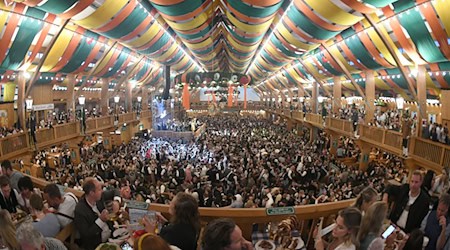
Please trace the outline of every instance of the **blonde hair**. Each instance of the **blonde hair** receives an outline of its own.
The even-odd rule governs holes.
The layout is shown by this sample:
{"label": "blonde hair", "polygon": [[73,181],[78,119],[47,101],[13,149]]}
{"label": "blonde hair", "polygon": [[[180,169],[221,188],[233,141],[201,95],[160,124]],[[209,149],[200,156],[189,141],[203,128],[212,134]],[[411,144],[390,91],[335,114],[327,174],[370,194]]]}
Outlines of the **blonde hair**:
{"label": "blonde hair", "polygon": [[9,248],[7,249],[13,250],[20,249],[19,245],[16,239],[16,229],[12,221],[10,213],[6,210],[1,210],[0,213],[0,225],[2,225],[0,228],[0,236],[3,241],[3,243]]}
{"label": "blonde hair", "polygon": [[349,207],[342,210],[340,210],[338,215],[342,218],[345,226],[349,232],[348,233],[344,238],[345,243],[347,246],[350,242],[351,243],[355,245],[358,250],[359,246],[359,241],[356,240],[359,230],[362,216],[360,210],[354,207]]}
{"label": "blonde hair", "polygon": [[171,250],[171,249],[167,242],[166,242],[159,236],[152,233],[147,233],[134,240],[134,250],[142,250],[146,249],[161,250]]}
{"label": "blonde hair", "polygon": [[386,203],[381,201],[379,201],[372,204],[367,211],[362,220],[360,229],[357,238],[359,242],[360,242],[366,238],[368,234],[372,232],[373,233],[377,235],[379,234],[385,218],[386,218],[387,214],[388,207]]}
{"label": "blonde hair", "polygon": [[354,205],[354,207],[359,208],[357,209],[362,210],[362,207],[364,203],[368,203],[372,201],[374,197],[377,197],[378,195],[377,191],[373,188],[371,187],[367,187],[363,189],[359,194]]}

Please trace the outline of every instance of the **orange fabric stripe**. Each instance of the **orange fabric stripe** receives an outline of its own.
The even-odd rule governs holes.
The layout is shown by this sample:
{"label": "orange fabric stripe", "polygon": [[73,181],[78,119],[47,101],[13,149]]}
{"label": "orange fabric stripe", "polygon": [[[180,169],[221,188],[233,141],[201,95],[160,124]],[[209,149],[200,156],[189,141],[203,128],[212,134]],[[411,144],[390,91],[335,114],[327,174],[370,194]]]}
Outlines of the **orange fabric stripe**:
{"label": "orange fabric stripe", "polygon": [[151,0],[152,3],[159,5],[173,5],[178,4],[184,1],[182,0]]}
{"label": "orange fabric stripe", "polygon": [[74,35],[71,40],[68,46],[64,52],[61,59],[50,71],[51,72],[57,72],[61,70],[70,60],[78,45],[82,38],[82,35],[78,34],[83,32],[83,28],[79,27],[78,27],[74,33]]}
{"label": "orange fabric stripe", "polygon": [[360,2],[352,0],[339,0],[342,2],[353,9],[357,11],[365,14],[369,14],[375,12],[376,10],[376,8],[371,8],[364,4]]}
{"label": "orange fabric stripe", "polygon": [[245,3],[249,5],[252,5],[266,7],[272,6],[280,2],[280,0],[263,0],[265,1],[257,0],[241,0]]}
{"label": "orange fabric stripe", "polygon": [[335,25],[328,23],[314,13],[309,6],[308,7],[304,1],[294,1],[295,7],[309,19],[314,23],[319,26],[327,30],[334,31],[342,31],[342,30],[347,27],[343,27],[336,25]]}
{"label": "orange fabric stripe", "polygon": [[104,43],[106,42],[106,38],[102,36],[100,36],[97,43],[95,44],[94,48],[93,48],[85,61],[84,65],[82,65],[76,70],[72,73],[78,73],[84,71],[89,64],[93,61],[98,53],[99,53],[100,49],[103,45],[99,43]]}
{"label": "orange fabric stripe", "polygon": [[[368,68],[362,64],[358,62],[356,57],[355,57],[351,51],[345,43],[346,42],[343,42],[338,45],[349,59],[353,62],[355,66],[362,70],[368,70]],[[335,37],[338,41],[342,41],[342,37],[339,35]]]}
{"label": "orange fabric stripe", "polygon": [[311,43],[321,43],[323,40],[316,39],[308,36],[302,30],[298,29],[294,23],[289,19],[291,18],[285,18],[284,23],[289,27],[290,27],[293,32],[305,40]]}
{"label": "orange fabric stripe", "polygon": [[422,4],[419,8],[430,26],[431,30],[432,28],[432,33],[438,42],[439,43],[441,52],[444,54],[447,59],[450,59],[450,49],[447,43],[447,35],[446,33],[441,26],[440,21],[439,21],[433,8],[430,6],[426,8]]}
{"label": "orange fabric stripe", "polygon": [[34,7],[36,6],[44,0],[27,0],[22,3],[25,4],[28,6]]}
{"label": "orange fabric stripe", "polygon": [[52,26],[52,24],[56,17],[55,15],[48,15],[47,19],[46,17],[46,22],[44,22],[44,26],[43,29],[42,29],[38,40],[32,51],[32,53],[26,62],[30,63],[33,62],[36,56],[41,49],[44,41],[48,34]]}
{"label": "orange fabric stripe", "polygon": [[85,9],[89,6],[95,1],[93,0],[79,0],[74,7],[68,11],[59,15],[58,16],[63,19],[69,19],[71,18]]}
{"label": "orange fabric stripe", "polygon": [[[10,45],[13,41],[11,40],[14,33],[21,17],[21,15],[12,13],[10,13],[10,17],[5,31],[0,41],[0,63],[1,61],[2,63],[6,56],[6,53]],[[18,13],[22,13],[25,8],[25,5],[20,4],[16,4],[14,8],[14,12]],[[22,48],[25,49],[29,49],[27,48]]]}
{"label": "orange fabric stripe", "polygon": [[[417,64],[427,64],[427,62],[419,55],[414,46],[405,35],[403,32],[402,27],[400,23],[396,17],[394,17],[389,19],[389,23],[401,47],[405,50],[407,55]],[[394,15],[395,15],[394,11],[390,9],[389,5],[388,7],[383,8],[383,14],[388,18]]]}
{"label": "orange fabric stripe", "polygon": [[[330,72],[326,70],[318,60],[314,57],[312,57],[312,60],[315,62],[316,66],[315,65],[316,69],[318,69],[323,71],[323,73],[320,73],[327,76],[333,76]],[[320,78],[322,78],[321,76]]]}
{"label": "orange fabric stripe", "polygon": [[139,50],[144,50],[151,47],[153,44],[157,42],[164,33],[165,32],[161,29],[160,29],[156,36],[152,39],[146,44],[145,44],[142,46],[134,49]]}
{"label": "orange fabric stripe", "polygon": [[363,30],[361,23],[354,24],[354,28],[360,40],[361,41],[372,56],[376,62],[383,66],[388,68],[392,68],[393,66],[384,58],[380,56],[380,53],[369,37],[366,32],[359,32]]}
{"label": "orange fabric stripe", "polygon": [[178,22],[183,21],[184,21],[195,18],[197,16],[203,12],[208,6],[210,4],[211,0],[207,0],[209,1],[206,1],[198,8],[192,12],[185,14],[186,15],[174,16],[168,15],[161,12],[158,13],[165,19]]}
{"label": "orange fabric stripe", "polygon": [[95,75],[100,76],[101,76],[107,73],[108,72],[110,67],[112,67],[117,60],[118,57],[122,51],[122,47],[121,46],[117,46],[114,50],[114,52],[113,54],[106,65]]}
{"label": "orange fabric stripe", "polygon": [[103,26],[97,29],[94,30],[97,32],[106,32],[111,30],[115,28],[121,23],[130,15],[137,5],[137,1],[135,0],[131,0],[120,12],[120,13],[115,16],[111,21],[107,23]]}
{"label": "orange fabric stripe", "polygon": [[186,31],[176,30],[179,32],[183,34],[194,34],[199,32],[204,29],[208,26],[209,26],[212,21],[213,17],[212,15],[207,21],[198,27],[197,28]]}
{"label": "orange fabric stripe", "polygon": [[122,41],[126,41],[131,40],[131,39],[136,37],[137,35],[142,33],[145,29],[151,27],[149,26],[151,23],[152,19],[150,18],[146,18],[143,22],[136,27],[136,29],[127,35],[124,36],[119,39]]}
{"label": "orange fabric stripe", "polygon": [[132,56],[130,56],[132,55],[128,56],[126,60],[118,70],[118,72],[114,73],[115,74],[112,76],[116,77],[119,73],[120,75],[120,72],[126,69],[128,65],[131,61],[132,60]]}
{"label": "orange fabric stripe", "polygon": [[[435,77],[443,89],[444,88],[449,88],[450,86],[446,81],[441,73],[439,76],[435,76]],[[430,69],[434,72],[439,71],[440,71],[438,64],[434,63],[433,64],[429,64]]]}
{"label": "orange fabric stripe", "polygon": [[319,48],[323,54],[325,59],[326,59],[326,61],[330,63],[335,70],[339,72],[343,72],[342,71],[340,67],[336,62],[331,56],[329,52],[328,54],[328,51],[321,47]]}
{"label": "orange fabric stripe", "polygon": [[275,16],[277,12],[275,12],[271,15],[266,17],[260,18],[253,18],[245,15],[236,10],[227,2],[227,7],[231,13],[237,17],[240,21],[248,22],[249,23],[258,24],[263,23],[267,21]]}

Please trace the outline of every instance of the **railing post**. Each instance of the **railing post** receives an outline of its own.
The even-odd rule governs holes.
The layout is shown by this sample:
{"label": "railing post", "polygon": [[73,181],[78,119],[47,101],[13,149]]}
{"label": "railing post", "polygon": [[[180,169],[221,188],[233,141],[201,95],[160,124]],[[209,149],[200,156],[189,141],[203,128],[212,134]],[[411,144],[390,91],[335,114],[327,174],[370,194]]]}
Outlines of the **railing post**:
{"label": "railing post", "polygon": [[440,165],[443,166],[444,166],[444,161],[445,151],[445,147],[442,147],[441,150]]}

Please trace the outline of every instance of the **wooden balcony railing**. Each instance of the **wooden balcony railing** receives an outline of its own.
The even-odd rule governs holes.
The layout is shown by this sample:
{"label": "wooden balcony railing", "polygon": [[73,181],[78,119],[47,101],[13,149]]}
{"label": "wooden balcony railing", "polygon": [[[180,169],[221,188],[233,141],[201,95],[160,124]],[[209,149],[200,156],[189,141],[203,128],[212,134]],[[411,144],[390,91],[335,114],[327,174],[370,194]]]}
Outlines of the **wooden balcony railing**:
{"label": "wooden balcony railing", "polygon": [[55,139],[67,137],[72,136],[75,132],[75,134],[79,134],[79,123],[77,122],[73,122],[71,123],[63,124],[54,126]]}
{"label": "wooden balcony railing", "polygon": [[382,144],[383,144],[383,140],[384,136],[383,137],[384,131],[385,130],[376,127],[359,124],[360,130],[360,134],[361,138],[365,138],[372,141]]}
{"label": "wooden balcony railing", "polygon": [[1,148],[0,146],[1,154],[2,158],[6,157],[10,154],[17,152],[24,152],[28,150],[28,137],[26,133],[21,133],[13,135],[3,138],[0,139]]}
{"label": "wooden balcony railing", "polygon": [[307,113],[306,116],[306,121],[312,123],[317,124],[315,125],[322,126],[323,124],[323,119],[321,115],[319,114]]}
{"label": "wooden balcony railing", "polygon": [[[253,224],[260,224],[270,222],[278,222],[289,215],[267,215],[266,209],[262,208],[244,208],[240,209],[236,208],[199,208],[200,220],[203,225],[212,220],[225,217],[233,219],[240,227],[245,238],[247,239],[251,239],[252,228]],[[306,225],[313,220],[337,214],[339,210],[346,208],[356,201],[353,199],[330,203],[325,203],[313,205],[294,206],[294,213],[299,220],[304,220]],[[151,203],[148,209],[160,212],[167,218],[170,217],[168,205]],[[49,183],[44,180],[30,176],[35,187],[42,189]],[[82,198],[83,192],[69,188],[64,191],[74,193],[78,198]],[[306,244],[307,239],[304,240]]]}
{"label": "wooden balcony railing", "polygon": [[51,141],[55,139],[54,131],[53,128],[42,128],[44,129],[39,129],[36,133],[36,139],[38,143],[42,142]]}
{"label": "wooden balcony railing", "polygon": [[96,119],[96,127],[99,128],[104,128],[113,126],[113,121],[114,117],[112,116],[109,116],[105,117],[101,117]]}
{"label": "wooden balcony railing", "polygon": [[146,118],[151,117],[152,114],[150,110],[145,110],[141,112],[141,118]]}
{"label": "wooden balcony railing", "polygon": [[132,112],[134,113],[130,113],[120,114],[119,117],[119,123],[125,123],[130,122],[136,119],[136,113]]}
{"label": "wooden balcony railing", "polygon": [[347,133],[351,133],[355,132],[353,130],[352,122],[347,120],[340,119],[331,117],[327,117],[326,119],[326,123],[328,127],[333,129],[335,130],[342,131]]}
{"label": "wooden balcony railing", "polygon": [[304,113],[299,111],[293,111],[292,114],[292,118],[299,120],[303,120],[304,118]]}
{"label": "wooden balcony railing", "polygon": [[360,124],[359,127],[360,135],[360,139],[371,143],[377,146],[388,150],[399,155],[403,154],[402,153],[402,134],[398,132],[394,131],[366,125]]}
{"label": "wooden balcony railing", "polygon": [[416,160],[421,161],[428,163],[435,168],[448,167],[450,166],[450,146],[444,144],[421,138],[413,137],[411,143],[411,145],[413,156]]}
{"label": "wooden balcony railing", "polygon": [[93,119],[87,119],[86,122],[86,131],[91,131],[96,129],[97,128],[96,123],[96,118],[91,118]]}
{"label": "wooden balcony railing", "polygon": [[[434,142],[430,140],[413,137],[411,139],[409,150],[411,156],[418,161],[420,161],[422,166],[428,166],[436,170],[443,169],[441,168],[450,166],[450,147],[441,143]],[[358,125],[360,138],[359,139],[382,149],[389,151],[398,155],[402,155],[402,133],[396,131],[360,124]],[[351,121],[330,117],[326,117],[325,128],[329,128],[341,133],[342,135],[353,136],[353,126]],[[321,115],[309,113],[305,114],[299,111],[292,111],[292,118],[299,121],[305,121],[317,127],[323,127],[323,119]],[[290,117],[288,110],[266,108],[266,111],[286,117]]]}

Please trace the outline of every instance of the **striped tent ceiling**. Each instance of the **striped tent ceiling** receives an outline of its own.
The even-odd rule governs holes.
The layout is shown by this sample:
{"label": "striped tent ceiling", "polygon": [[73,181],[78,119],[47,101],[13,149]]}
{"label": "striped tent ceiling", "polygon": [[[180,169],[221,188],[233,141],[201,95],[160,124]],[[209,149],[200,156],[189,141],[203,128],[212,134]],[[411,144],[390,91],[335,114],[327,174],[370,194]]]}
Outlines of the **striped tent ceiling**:
{"label": "striped tent ceiling", "polygon": [[169,65],[174,74],[205,71],[232,72],[249,75],[260,91],[281,90],[294,91],[298,88],[304,88],[308,93],[311,80],[319,80],[323,86],[322,91],[331,91],[334,76],[342,78],[344,94],[354,94],[356,89],[341,66],[345,67],[361,88],[365,86],[365,71],[375,69],[377,90],[382,92],[410,96],[407,82],[398,66],[403,66],[413,76],[415,65],[425,65],[430,73],[427,77],[428,95],[437,96],[442,88],[449,88],[450,76],[449,70],[450,0],[229,0],[4,0],[0,5],[0,25],[1,31],[0,56],[0,72],[2,82],[11,81],[19,71],[40,72],[38,83],[59,83],[69,75],[73,75],[79,86],[99,86],[107,82],[113,85],[121,79],[133,80],[139,85],[155,85],[163,80],[163,65]]}

